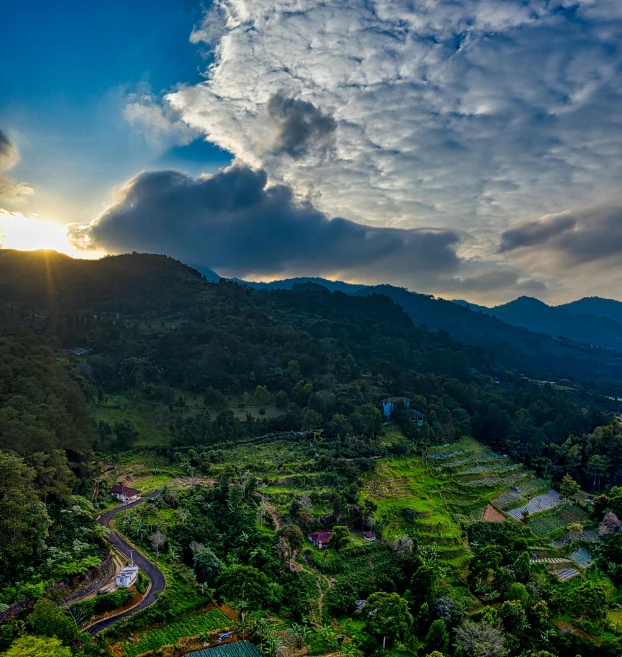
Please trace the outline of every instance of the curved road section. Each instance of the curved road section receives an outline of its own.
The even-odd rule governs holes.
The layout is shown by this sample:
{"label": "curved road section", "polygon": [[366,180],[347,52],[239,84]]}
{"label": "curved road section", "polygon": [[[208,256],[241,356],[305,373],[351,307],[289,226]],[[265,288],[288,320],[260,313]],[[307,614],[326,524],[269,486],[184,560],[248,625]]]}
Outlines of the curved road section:
{"label": "curved road section", "polygon": [[[87,631],[91,634],[96,634],[106,629],[122,619],[128,617],[153,604],[157,598],[156,594],[165,589],[165,578],[163,574],[157,567],[134,550],[131,555],[132,548],[122,537],[111,530],[106,538],[119,552],[129,559],[133,557],[135,565],[139,567],[141,571],[147,575],[151,582],[151,588],[139,605],[116,616],[104,619],[91,626]],[[116,515],[131,507],[141,504],[143,500],[138,501],[112,510],[100,516],[97,521],[103,526],[109,528],[110,522]],[[147,496],[147,498],[155,498],[161,491],[155,491]]]}

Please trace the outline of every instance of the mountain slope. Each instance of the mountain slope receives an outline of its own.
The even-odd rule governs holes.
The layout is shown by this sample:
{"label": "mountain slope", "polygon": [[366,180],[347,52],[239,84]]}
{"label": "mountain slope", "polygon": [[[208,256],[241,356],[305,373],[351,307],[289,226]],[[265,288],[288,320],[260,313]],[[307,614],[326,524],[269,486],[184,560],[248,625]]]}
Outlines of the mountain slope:
{"label": "mountain slope", "polygon": [[550,334],[554,337],[566,337],[574,340],[607,348],[618,349],[622,347],[622,325],[606,317],[600,317],[589,314],[578,314],[562,307],[553,307],[533,298],[527,297],[521,297],[511,302],[492,308],[489,313],[509,323],[519,326],[523,326],[533,331]]}
{"label": "mountain slope", "polygon": [[622,302],[614,300],[597,297],[584,297],[582,299],[558,306],[557,308],[568,310],[577,314],[588,314],[600,317],[606,317],[622,324]]}
{"label": "mountain slope", "polygon": [[332,292],[339,291],[350,294],[355,294],[366,286],[362,285],[330,280],[318,277],[295,277],[295,278],[273,281],[268,283],[244,281],[240,279],[231,279],[237,282],[243,284],[253,289],[278,289],[291,290],[296,285],[311,283],[322,286]]}
{"label": "mountain slope", "polygon": [[[534,298],[524,296],[510,302],[491,308],[456,299],[454,304],[494,317],[514,326],[522,327],[534,332],[550,335],[554,338],[565,338],[601,348],[618,350],[622,348],[622,325],[610,317],[591,314],[574,312],[572,308],[595,306],[599,304],[583,304],[576,302],[562,306],[550,306]],[[610,307],[613,314],[616,310],[615,305]]]}
{"label": "mountain slope", "polygon": [[0,303],[19,304],[22,309],[37,312],[61,310],[105,312],[142,313],[167,305],[179,309],[189,302],[193,294],[204,285],[201,274],[194,269],[166,256],[133,253],[93,260],[80,260],[52,251],[32,251],[0,250]]}
{"label": "mountain slope", "polygon": [[470,344],[474,344],[493,351],[498,360],[507,366],[533,372],[543,378],[564,372],[585,379],[622,377],[622,361],[614,361],[610,356],[588,346],[559,341],[492,316],[490,309],[465,302],[452,302],[388,285],[371,286],[355,285],[318,278],[296,278],[268,283],[243,283],[250,287],[262,289],[295,289],[296,283],[312,282],[327,288],[361,296],[379,294],[388,296],[401,306],[417,325],[424,325],[431,330],[448,332],[453,339]]}

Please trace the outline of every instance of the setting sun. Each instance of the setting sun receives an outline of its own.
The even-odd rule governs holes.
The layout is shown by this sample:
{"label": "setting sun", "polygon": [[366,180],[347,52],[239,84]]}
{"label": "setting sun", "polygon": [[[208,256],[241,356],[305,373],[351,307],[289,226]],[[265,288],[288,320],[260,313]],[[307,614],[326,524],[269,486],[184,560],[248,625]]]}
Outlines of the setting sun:
{"label": "setting sun", "polygon": [[0,210],[0,248],[24,250],[32,250],[45,249],[54,250],[72,256],[85,258],[100,257],[102,253],[85,252],[79,251],[68,242],[66,228],[54,222],[41,219],[36,216]]}

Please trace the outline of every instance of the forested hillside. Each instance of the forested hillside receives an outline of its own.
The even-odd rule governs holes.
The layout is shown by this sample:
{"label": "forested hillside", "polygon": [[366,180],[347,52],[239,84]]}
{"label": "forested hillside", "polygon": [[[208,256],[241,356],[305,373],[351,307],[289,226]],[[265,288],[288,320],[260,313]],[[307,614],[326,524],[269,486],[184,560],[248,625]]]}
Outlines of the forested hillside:
{"label": "forested hillside", "polygon": [[[615,322],[602,318],[583,319],[554,308],[549,309],[557,318],[557,323],[530,323],[528,313],[518,312],[515,317],[497,316],[493,310],[464,302],[453,302],[389,285],[370,286],[349,284],[319,279],[300,278],[263,283],[241,282],[254,289],[291,289],[296,285],[309,282],[334,290],[362,296],[377,294],[388,296],[404,309],[416,325],[423,325],[433,331],[447,331],[454,340],[483,347],[494,356],[497,361],[507,367],[527,372],[540,379],[554,379],[571,375],[583,381],[622,379],[622,358],[612,350],[619,348],[618,339],[622,334],[621,327]],[[562,320],[565,315],[580,325],[580,330],[568,331]]]}

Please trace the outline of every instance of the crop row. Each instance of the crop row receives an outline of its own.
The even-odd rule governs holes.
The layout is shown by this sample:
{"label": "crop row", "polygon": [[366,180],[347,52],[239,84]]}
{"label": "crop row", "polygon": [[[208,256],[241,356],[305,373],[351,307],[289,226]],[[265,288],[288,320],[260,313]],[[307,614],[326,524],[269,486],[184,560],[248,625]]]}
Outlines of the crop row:
{"label": "crop row", "polygon": [[189,654],[185,657],[260,657],[260,653],[254,645],[242,640],[241,642],[226,644],[205,650],[200,650]]}
{"label": "crop row", "polygon": [[529,527],[539,538],[544,538],[565,527],[565,524],[558,514],[553,514],[535,518],[529,522]]}
{"label": "crop row", "polygon": [[167,645],[173,645],[181,638],[195,635],[226,627],[232,623],[219,609],[212,609],[202,614],[188,617],[178,621],[171,622],[159,629],[153,630],[136,642],[125,646],[125,656],[133,657],[144,652],[157,649]]}

